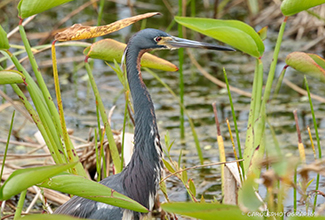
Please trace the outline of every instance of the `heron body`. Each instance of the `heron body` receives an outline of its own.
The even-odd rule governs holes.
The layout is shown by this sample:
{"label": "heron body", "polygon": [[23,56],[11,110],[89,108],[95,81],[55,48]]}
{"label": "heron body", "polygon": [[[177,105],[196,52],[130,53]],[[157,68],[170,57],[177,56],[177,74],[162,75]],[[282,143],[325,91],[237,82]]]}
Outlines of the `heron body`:
{"label": "heron body", "polygon": [[[100,183],[116,191],[129,197],[143,205],[149,210],[153,209],[154,203],[159,185],[163,169],[162,156],[162,152],[153,103],[149,93],[142,79],[140,68],[140,63],[141,57],[145,52],[155,49],[176,49],[182,47],[198,47],[219,50],[234,50],[227,47],[197,42],[174,37],[162,31],[154,29],[144,29],[131,37],[124,53],[128,80],[133,102],[135,123],[134,140],[134,152],[129,163],[121,173],[104,178]],[[102,203],[76,196],[74,197],[57,209],[54,213],[63,214],[85,218],[107,220],[136,220],[142,217],[141,213],[128,210]]]}

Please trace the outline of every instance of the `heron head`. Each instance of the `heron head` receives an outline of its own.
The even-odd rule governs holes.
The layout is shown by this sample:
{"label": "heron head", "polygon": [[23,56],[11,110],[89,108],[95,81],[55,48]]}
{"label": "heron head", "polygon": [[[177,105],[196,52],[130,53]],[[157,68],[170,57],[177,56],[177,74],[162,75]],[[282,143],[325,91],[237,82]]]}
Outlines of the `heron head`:
{"label": "heron head", "polygon": [[171,49],[186,48],[200,48],[216,50],[231,51],[235,51],[232,48],[213,44],[206,43],[195,41],[185,39],[172,36],[160,30],[148,28],[149,29],[144,29],[140,31],[131,38],[130,41],[131,41],[142,49],[168,49],[173,50]]}
{"label": "heron head", "polygon": [[172,36],[160,30],[148,28],[149,29],[144,29],[140,31],[131,38],[130,41],[138,46],[142,49],[169,49],[171,50],[181,48],[200,48],[216,50],[231,51],[235,51],[232,48],[218,45],[189,40]]}

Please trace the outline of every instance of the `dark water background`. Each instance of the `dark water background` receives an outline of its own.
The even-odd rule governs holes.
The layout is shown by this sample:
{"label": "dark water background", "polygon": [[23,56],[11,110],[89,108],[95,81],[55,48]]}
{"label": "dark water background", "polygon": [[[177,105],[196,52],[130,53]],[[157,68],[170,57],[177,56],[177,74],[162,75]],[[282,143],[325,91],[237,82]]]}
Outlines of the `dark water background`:
{"label": "dark water background", "polygon": [[[185,105],[195,125],[206,162],[217,162],[219,157],[214,117],[211,103],[216,102],[227,154],[232,158],[232,148],[225,119],[229,119],[234,130],[230,106],[227,91],[217,86],[204,77],[190,62],[189,57],[185,56],[184,72],[185,94]],[[58,58],[68,59],[75,56],[80,61],[59,64],[59,70],[63,104],[68,128],[74,129],[74,136],[86,139],[89,134],[89,129],[97,126],[95,103],[92,92],[88,84],[86,70],[79,66],[83,59],[82,54],[83,48],[77,47],[57,47]],[[308,99],[300,95],[285,85],[282,85],[279,96],[267,106],[268,120],[275,130],[277,140],[286,156],[298,156],[296,128],[292,111],[297,109],[308,161],[314,161],[306,126],[310,126],[315,137]],[[148,73],[144,71],[142,75],[154,102],[158,124],[163,144],[167,130],[174,144],[171,151],[173,157],[176,161],[182,149],[182,164],[187,167],[198,165],[199,161],[189,123],[185,120],[186,130],[186,138],[184,142],[180,142],[179,115],[179,107],[178,103],[167,90]],[[246,91],[251,92],[255,64],[255,60],[242,52],[217,52],[202,50],[190,50],[205,70],[224,82],[222,68],[227,70],[230,85],[234,86]],[[124,96],[122,92],[123,88],[115,73],[102,60],[94,60],[93,67],[93,73],[106,109],[116,106],[112,119],[112,128],[118,130],[122,129],[124,113]],[[215,166],[199,169],[190,170],[187,175],[192,178],[196,184],[199,197],[203,194],[206,199],[220,198],[220,168]],[[75,1],[60,7],[39,15],[26,27],[27,33],[33,33],[51,31],[56,22],[86,1]],[[151,11],[160,11],[164,15],[146,20],[146,27],[156,28],[164,30],[172,22],[172,16],[161,1],[151,0],[134,8],[135,15]],[[238,123],[241,146],[244,147],[250,99],[232,92],[233,101]],[[105,5],[104,16],[102,24],[109,23],[122,18],[131,16],[129,7],[108,2]],[[297,42],[287,36],[283,42],[279,58],[278,75],[284,65],[285,56],[293,51],[297,51],[309,40],[305,37],[302,42]],[[51,93],[55,97],[54,84],[50,66],[46,66],[46,61],[51,59],[49,51],[35,56]],[[263,57],[264,69],[264,79],[266,79],[278,31],[270,29],[268,33],[268,38],[265,42],[266,51]],[[189,199],[185,190],[179,180],[172,178],[167,182],[171,201],[183,201]],[[62,25],[66,27],[74,24],[92,21],[96,23],[97,15],[91,6]],[[321,140],[324,140],[325,128],[325,104],[313,101]],[[179,72],[165,72],[153,70],[178,94]],[[6,138],[13,108],[8,108],[0,112],[0,138]],[[141,22],[105,37],[112,38],[124,42],[135,32],[140,28]],[[224,19],[241,19],[245,21],[248,13],[244,6],[238,5]],[[308,78],[311,92],[321,96],[325,94],[324,84],[312,78]],[[289,68],[285,77],[303,88],[303,75]],[[158,51],[153,53],[178,65],[178,56],[177,51]],[[19,132],[20,136],[32,138],[37,129],[33,124],[27,122]],[[187,38],[197,40],[215,43],[217,41],[187,30]],[[197,17],[206,17],[211,14],[213,6],[207,11],[198,0]],[[24,153],[28,151],[23,147],[14,145],[10,147],[10,153]],[[17,129],[25,123],[21,115],[17,114],[13,129]],[[266,147],[273,147],[274,143],[268,128],[267,131]],[[6,31],[10,30],[18,23],[18,19],[8,21]],[[8,96],[18,100],[11,88],[7,85]],[[9,41],[13,43],[20,43],[20,36],[16,35]],[[177,36],[177,28],[175,24],[169,33]],[[8,9],[10,17],[14,17],[15,9]],[[171,1],[174,11],[178,1]],[[31,45],[36,45],[40,40],[31,40]],[[25,66],[31,74],[31,69],[25,62]],[[0,149],[4,149],[5,144],[0,143]],[[324,190],[324,179],[320,181]],[[262,27],[255,27],[257,30]],[[322,198],[318,200],[324,202]]]}

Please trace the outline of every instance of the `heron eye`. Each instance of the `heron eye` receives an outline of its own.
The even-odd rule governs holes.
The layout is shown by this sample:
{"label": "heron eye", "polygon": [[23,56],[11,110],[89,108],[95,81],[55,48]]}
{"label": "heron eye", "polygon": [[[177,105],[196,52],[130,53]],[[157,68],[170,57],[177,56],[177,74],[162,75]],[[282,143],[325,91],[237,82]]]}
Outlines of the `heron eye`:
{"label": "heron eye", "polygon": [[157,42],[158,42],[163,38],[159,37],[156,37],[153,39]]}

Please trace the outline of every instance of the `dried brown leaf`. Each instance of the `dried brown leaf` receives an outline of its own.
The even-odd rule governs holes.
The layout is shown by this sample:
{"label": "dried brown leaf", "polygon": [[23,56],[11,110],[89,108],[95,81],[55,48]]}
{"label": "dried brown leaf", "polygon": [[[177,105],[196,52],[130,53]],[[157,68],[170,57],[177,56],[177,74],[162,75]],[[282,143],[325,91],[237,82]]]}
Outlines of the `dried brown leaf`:
{"label": "dried brown leaf", "polygon": [[117,31],[134,23],[140,20],[151,17],[155,15],[160,14],[159,12],[151,12],[153,13],[148,13],[135,16],[128,18],[122,19],[107,25],[99,26],[84,26],[80,24],[76,24],[65,30],[56,34],[55,36],[55,40],[59,41],[63,41],[78,40],[87,39],[102,36]]}

